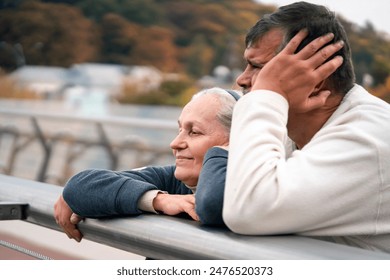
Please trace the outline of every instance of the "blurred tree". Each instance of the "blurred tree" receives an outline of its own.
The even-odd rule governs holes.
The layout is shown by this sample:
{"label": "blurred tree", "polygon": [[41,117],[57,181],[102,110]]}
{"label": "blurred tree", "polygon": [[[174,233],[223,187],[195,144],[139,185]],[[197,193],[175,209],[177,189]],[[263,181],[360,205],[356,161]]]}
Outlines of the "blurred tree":
{"label": "blurred tree", "polygon": [[375,87],[371,88],[369,88],[369,91],[373,94],[390,103],[390,74],[386,79],[384,84],[381,84]]}
{"label": "blurred tree", "polygon": [[109,13],[104,16],[101,23],[102,45],[102,62],[125,64],[132,64],[133,62],[131,56],[133,50],[137,40],[137,36],[140,32],[141,26],[137,25],[138,24],[128,22],[127,20],[119,15],[113,13]]}
{"label": "blurred tree", "polygon": [[200,77],[206,75],[210,73],[210,69],[212,66],[212,59],[214,55],[214,50],[206,42],[205,36],[201,34],[197,34],[194,38],[190,46],[187,51],[186,57],[187,63],[186,62],[187,67],[187,71],[191,76],[196,77]]}
{"label": "blurred tree", "polygon": [[137,43],[134,50],[134,58],[135,64],[148,65],[152,65],[165,72],[179,72],[183,70],[177,58],[178,52],[177,48],[174,43],[174,34],[169,28],[158,26],[151,26],[140,29],[142,33],[138,34]]}
{"label": "blurred tree", "polygon": [[70,4],[74,4],[78,2],[78,0],[41,0],[42,2],[55,3],[61,3]]}
{"label": "blurred tree", "polygon": [[176,79],[163,81],[163,82],[158,90],[154,89],[146,92],[137,90],[137,86],[133,84],[129,83],[125,83],[122,88],[121,95],[117,99],[118,102],[123,103],[144,104],[165,105],[179,106],[182,107],[189,101],[193,94],[200,90],[196,87],[194,87],[194,83],[191,79],[184,75],[179,75]]}
{"label": "blurred tree", "polygon": [[20,4],[23,0],[1,0],[0,3],[0,9],[6,8],[10,8],[19,6]]}
{"label": "blurred tree", "polygon": [[160,5],[157,4],[155,0],[133,0],[129,1],[125,0],[80,0],[75,3],[83,12],[87,17],[93,19],[98,22],[102,20],[106,14],[113,13],[117,14],[128,20],[132,22],[137,23],[144,25],[151,25],[160,23],[164,18],[163,11]]}
{"label": "blurred tree", "polygon": [[103,44],[103,61],[105,62],[132,65],[152,65],[164,71],[178,71],[182,70],[179,66],[177,56],[176,58],[177,50],[174,44],[174,34],[168,28],[157,26],[152,26],[146,27],[128,21],[120,15],[110,13],[104,16],[101,24]]}
{"label": "blurred tree", "polygon": [[[79,9],[63,4],[42,3],[33,1],[26,1],[21,4],[17,10],[6,9],[0,10],[0,36],[2,39],[3,48],[0,48],[0,57],[3,57],[11,52],[11,48],[13,45],[13,52],[18,51],[20,56],[23,56],[25,63],[37,65],[46,65],[69,66],[73,64],[93,60],[97,57],[99,50],[99,36],[93,22],[85,18],[82,14]],[[16,61],[13,66],[8,58],[3,65],[1,61],[0,66],[8,70],[20,66]],[[4,46],[8,46],[8,50],[4,50]],[[19,50],[14,48],[18,46]]]}
{"label": "blurred tree", "polygon": [[[251,26],[265,14],[275,10],[276,6],[262,4],[252,0],[220,0],[216,1],[204,0],[70,0],[20,0],[12,1],[0,1],[0,67],[10,70],[24,63],[63,66],[68,66],[74,63],[90,61],[131,65],[135,64],[152,65],[163,71],[185,72],[194,78],[213,73],[213,69],[219,65],[225,65],[232,69],[242,68],[245,63],[242,58],[245,34]],[[367,74],[373,77],[373,88],[383,85],[390,74],[390,42],[388,37],[378,33],[369,21],[364,28],[340,18],[350,38],[357,80],[360,84]]]}
{"label": "blurred tree", "polygon": [[[272,11],[277,7],[260,5],[251,0],[235,1],[231,0],[217,1],[207,1],[203,0],[193,1],[175,0],[177,1],[165,1],[166,15],[169,21],[174,27],[176,38],[176,44],[180,47],[182,51],[180,55],[181,63],[185,65],[190,74],[196,77],[207,74],[211,74],[214,68],[219,65],[225,65],[231,68],[241,68],[243,65],[242,55],[244,47],[244,37],[249,27],[255,22],[264,14]],[[205,51],[204,55],[199,53]]]}
{"label": "blurred tree", "polygon": [[376,32],[373,25],[368,21],[365,26],[360,28],[353,24],[344,21],[343,24],[348,27],[347,31],[352,49],[352,56],[355,68],[355,71],[358,83],[362,83],[362,80],[365,74],[370,74],[374,79],[374,85],[384,84],[386,79],[390,74],[390,41],[385,39],[386,37]]}

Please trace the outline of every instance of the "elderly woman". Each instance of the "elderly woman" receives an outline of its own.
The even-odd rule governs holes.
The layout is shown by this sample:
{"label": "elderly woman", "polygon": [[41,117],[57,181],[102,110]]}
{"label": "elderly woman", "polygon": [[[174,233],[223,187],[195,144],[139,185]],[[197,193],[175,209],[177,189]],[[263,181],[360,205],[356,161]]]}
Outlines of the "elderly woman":
{"label": "elderly woman", "polygon": [[225,182],[229,139],[233,108],[240,95],[234,91],[217,88],[210,88],[202,91],[194,95],[190,102],[184,107],[178,121],[179,131],[175,139],[171,142],[170,146],[176,159],[175,165],[155,167],[148,167],[127,171],[118,172],[107,170],[93,169],[82,171],[71,178],[64,187],[63,194],[55,204],[55,217],[57,222],[64,230],[69,237],[80,241],[82,236],[76,226],[82,217],[97,218],[140,214],[144,212],[161,213],[168,215],[177,215],[181,213],[186,213],[193,219],[209,225],[223,225],[222,215],[223,197]]}

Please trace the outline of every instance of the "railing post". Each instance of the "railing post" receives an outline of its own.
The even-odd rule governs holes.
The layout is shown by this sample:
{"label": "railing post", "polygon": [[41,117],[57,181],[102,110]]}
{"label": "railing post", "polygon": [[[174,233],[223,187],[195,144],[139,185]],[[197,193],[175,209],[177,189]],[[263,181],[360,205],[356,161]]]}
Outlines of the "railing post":
{"label": "railing post", "polygon": [[36,135],[43,149],[44,153],[43,160],[37,176],[37,181],[44,182],[45,180],[46,175],[51,155],[52,147],[52,145],[47,142],[43,133],[35,117],[31,117],[31,121],[33,125]]}
{"label": "railing post", "polygon": [[106,133],[103,127],[102,123],[96,123],[96,126],[100,137],[100,141],[102,145],[106,150],[109,156],[111,161],[111,165],[110,168],[111,170],[115,170],[117,168],[118,164],[118,156],[114,151],[112,145],[111,145]]}

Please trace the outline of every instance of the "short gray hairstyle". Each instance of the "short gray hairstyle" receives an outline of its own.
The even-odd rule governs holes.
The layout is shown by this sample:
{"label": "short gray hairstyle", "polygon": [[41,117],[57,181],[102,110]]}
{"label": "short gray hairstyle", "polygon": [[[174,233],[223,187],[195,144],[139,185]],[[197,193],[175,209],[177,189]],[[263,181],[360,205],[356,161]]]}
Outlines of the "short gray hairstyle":
{"label": "short gray hairstyle", "polygon": [[[218,113],[217,111],[217,119],[225,129],[230,136],[230,131],[232,122],[233,108],[237,101],[228,91],[222,88],[216,87],[205,89],[193,95],[192,100],[200,96],[212,94],[218,97],[221,105]],[[237,91],[233,91],[239,96],[241,96],[241,93]],[[231,91],[233,90],[228,90]]]}

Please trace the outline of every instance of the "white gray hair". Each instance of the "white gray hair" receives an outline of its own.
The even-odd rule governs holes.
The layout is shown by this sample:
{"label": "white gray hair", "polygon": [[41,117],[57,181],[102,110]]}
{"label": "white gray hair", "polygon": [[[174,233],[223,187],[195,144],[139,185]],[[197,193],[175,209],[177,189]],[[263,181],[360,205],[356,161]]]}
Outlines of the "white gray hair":
{"label": "white gray hair", "polygon": [[236,93],[238,97],[242,94],[237,91],[230,90],[228,91],[222,88],[216,87],[205,89],[193,95],[192,100],[197,97],[212,94],[218,97],[221,104],[219,111],[217,114],[217,119],[225,129],[228,134],[230,134],[230,130],[232,121],[233,108],[237,101],[235,96],[230,92]]}

